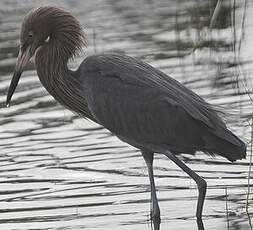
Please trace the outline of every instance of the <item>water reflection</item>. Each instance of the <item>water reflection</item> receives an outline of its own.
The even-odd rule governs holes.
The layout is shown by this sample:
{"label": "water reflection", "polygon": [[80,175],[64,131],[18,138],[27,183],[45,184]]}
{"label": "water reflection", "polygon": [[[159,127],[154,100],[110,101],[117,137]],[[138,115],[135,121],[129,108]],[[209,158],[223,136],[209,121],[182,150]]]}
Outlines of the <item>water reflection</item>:
{"label": "water reflection", "polygon": [[[3,108],[9,83],[16,58],[21,19],[28,10],[41,5],[51,4],[65,7],[79,19],[86,32],[89,48],[88,53],[109,51],[120,52],[143,59],[179,80],[198,93],[210,102],[223,107],[224,110],[235,110],[236,114],[241,114],[242,118],[227,117],[229,127],[245,140],[249,140],[250,128],[245,120],[252,112],[252,103],[245,91],[245,83],[251,93],[250,80],[252,73],[252,55],[253,50],[252,39],[252,3],[248,1],[246,18],[243,24],[244,4],[238,1],[224,1],[214,28],[209,30],[210,18],[218,1],[196,0],[185,1],[151,0],[108,1],[102,0],[72,1],[27,1],[2,0],[0,14],[0,125],[0,179],[0,229],[149,229],[149,183],[146,169],[140,153],[133,148],[121,142],[104,129],[86,120],[81,119],[59,106],[41,86],[32,65],[24,74],[14,99],[13,106],[8,109]],[[206,229],[227,229],[227,218],[229,223],[229,229],[249,229],[248,217],[245,212],[245,196],[247,184],[248,159],[234,164],[220,158],[213,159],[200,153],[195,156],[182,155],[182,159],[193,169],[207,180],[208,184],[207,198],[205,203],[203,221]],[[197,225],[201,228],[201,223],[196,223],[195,214],[197,191],[195,184],[172,163],[161,156],[155,156],[155,173],[162,218],[161,229],[196,229]],[[81,58],[69,64],[76,69]],[[236,85],[240,85],[240,91],[234,89]],[[227,199],[228,213],[225,209]],[[227,197],[224,191],[227,187]],[[252,215],[252,203],[250,209]]]}

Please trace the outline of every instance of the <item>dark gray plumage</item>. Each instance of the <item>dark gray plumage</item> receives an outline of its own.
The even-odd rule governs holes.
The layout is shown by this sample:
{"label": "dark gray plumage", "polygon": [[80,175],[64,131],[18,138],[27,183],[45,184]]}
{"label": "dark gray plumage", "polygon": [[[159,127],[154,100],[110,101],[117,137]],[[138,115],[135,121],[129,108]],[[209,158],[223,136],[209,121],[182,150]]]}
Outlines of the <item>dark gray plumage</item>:
{"label": "dark gray plumage", "polygon": [[53,7],[41,7],[31,12],[25,17],[22,27],[20,52],[7,98],[7,106],[10,101],[22,72],[23,68],[35,53],[35,62],[38,75],[41,82],[51,95],[64,106],[84,117],[88,118],[102,125],[124,141],[140,149],[148,167],[151,189],[151,216],[153,220],[155,229],[159,229],[160,219],[160,212],[157,200],[153,175],[153,158],[154,152],[165,154],[196,181],[199,189],[199,196],[197,210],[198,226],[203,229],[201,218],[206,189],[206,182],[175,156],[180,153],[194,154],[197,150],[213,155],[218,154],[232,161],[245,158],[246,152],[245,144],[229,130],[212,107],[196,94],[162,72],[143,62],[127,56],[111,54],[96,55],[88,57],[83,61],[77,71],[68,70],[67,64],[68,60],[74,57],[84,43],[84,37],[80,26],[76,19],[64,10]]}
{"label": "dark gray plumage", "polygon": [[169,150],[175,153],[193,153],[198,150],[204,151],[213,155],[216,154],[222,155],[232,161],[244,157],[245,151],[245,145],[232,133],[228,130],[223,122],[209,104],[193,92],[185,87],[177,81],[169,77],[160,71],[145,63],[130,57],[119,55],[107,54],[88,57],[80,66],[81,77],[80,81],[83,88],[84,95],[94,116],[99,123],[129,143],[141,149],[148,149],[157,152],[162,152]]}

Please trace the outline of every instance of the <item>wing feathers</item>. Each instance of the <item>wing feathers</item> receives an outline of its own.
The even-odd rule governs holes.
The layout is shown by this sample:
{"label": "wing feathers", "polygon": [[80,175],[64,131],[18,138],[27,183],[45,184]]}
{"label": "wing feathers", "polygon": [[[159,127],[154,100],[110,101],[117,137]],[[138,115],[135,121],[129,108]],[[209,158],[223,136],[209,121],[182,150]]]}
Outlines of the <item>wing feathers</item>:
{"label": "wing feathers", "polygon": [[[201,137],[203,130],[207,130],[232,143],[241,146],[241,142],[232,135],[226,135],[227,128],[210,105],[192,91],[185,87],[177,81],[171,78],[160,71],[147,64],[132,58],[126,56],[112,55],[100,55],[87,58],[82,65],[83,76],[85,76],[83,82],[89,107],[93,114],[100,122],[104,126],[117,135],[133,139],[142,143],[149,143],[164,144],[168,143],[175,148],[187,149],[195,145],[199,148],[204,146]],[[207,129],[200,129],[204,125]]]}

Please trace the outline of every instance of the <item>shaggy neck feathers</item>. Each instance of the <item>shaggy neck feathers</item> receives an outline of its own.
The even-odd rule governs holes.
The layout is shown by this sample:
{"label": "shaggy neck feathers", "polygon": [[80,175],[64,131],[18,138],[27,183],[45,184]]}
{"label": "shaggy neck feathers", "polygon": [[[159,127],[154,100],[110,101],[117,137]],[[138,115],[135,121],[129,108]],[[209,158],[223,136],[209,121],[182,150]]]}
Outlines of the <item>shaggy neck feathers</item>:
{"label": "shaggy neck feathers", "polygon": [[84,38],[81,27],[76,19],[67,12],[53,7],[41,7],[30,13],[25,19],[24,23],[29,25],[23,25],[23,28],[31,28],[35,35],[39,36],[42,41],[40,46],[37,49],[35,60],[36,67],[39,78],[41,82],[51,95],[61,104],[78,114],[93,119],[92,115],[89,112],[86,101],[82,93],[82,86],[76,73],[68,69],[67,65],[68,60],[76,56],[84,44]]}

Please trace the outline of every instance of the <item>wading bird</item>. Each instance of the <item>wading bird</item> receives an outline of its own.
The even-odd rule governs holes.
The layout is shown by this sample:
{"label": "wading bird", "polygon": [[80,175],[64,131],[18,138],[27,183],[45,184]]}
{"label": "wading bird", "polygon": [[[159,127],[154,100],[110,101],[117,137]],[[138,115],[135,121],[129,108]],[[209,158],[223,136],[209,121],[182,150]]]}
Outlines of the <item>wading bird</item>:
{"label": "wading bird", "polygon": [[153,159],[154,153],[164,154],[190,176],[197,184],[199,193],[196,214],[197,220],[201,223],[203,205],[206,192],[206,181],[185,165],[176,155],[183,153],[194,154],[197,150],[212,155],[220,155],[232,161],[246,157],[246,145],[228,129],[213,107],[196,94],[177,81],[158,70],[148,64],[128,56],[113,54],[105,54],[89,56],[84,60],[76,71],[69,70],[67,66],[68,60],[76,55],[84,44],[84,36],[80,24],[72,15],[64,10],[49,6],[36,9],[28,13],[24,19],[22,26],[20,38],[20,49],[12,80],[9,89],[6,102],[8,106],[24,68],[31,58],[34,55],[37,73],[41,82],[46,89],[59,103],[78,114],[91,120],[101,125],[110,131],[123,141],[139,149],[142,154],[147,165],[151,188],[151,216],[155,229],[159,229],[160,223],[160,211],[157,198],[153,172]]}

